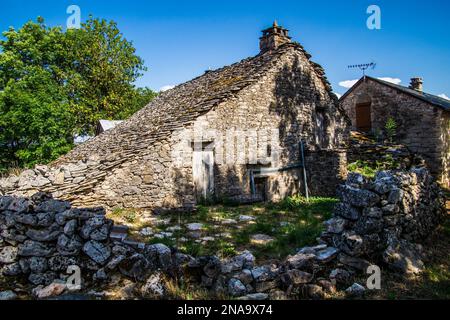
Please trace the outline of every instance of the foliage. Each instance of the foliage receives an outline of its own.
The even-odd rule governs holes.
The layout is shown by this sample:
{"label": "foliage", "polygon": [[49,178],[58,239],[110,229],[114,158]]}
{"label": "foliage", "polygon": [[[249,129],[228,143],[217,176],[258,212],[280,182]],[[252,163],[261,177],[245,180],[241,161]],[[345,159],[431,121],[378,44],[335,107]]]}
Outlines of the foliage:
{"label": "foliage", "polygon": [[127,41],[119,31],[115,22],[90,18],[80,28],[63,31],[61,27],[47,27],[42,18],[28,22],[18,30],[11,28],[3,33],[4,38],[0,42],[0,171],[12,166],[27,167],[51,161],[73,148],[73,137],[77,135],[92,134],[99,119],[121,119],[128,117],[152,99],[156,94],[148,89],[136,89],[133,84],[145,69],[142,59],[137,56],[131,42]]}
{"label": "foliage", "polygon": [[393,117],[389,117],[385,125],[385,129],[387,137],[390,143],[393,143],[393,139],[396,134],[397,124]]}
{"label": "foliage", "polygon": [[363,160],[358,160],[348,165],[348,170],[351,172],[356,172],[361,174],[369,178],[374,178],[376,173],[379,171],[388,170],[393,170],[398,169],[400,165],[398,161],[395,160],[391,154],[386,154],[383,158],[377,159],[373,161]]}

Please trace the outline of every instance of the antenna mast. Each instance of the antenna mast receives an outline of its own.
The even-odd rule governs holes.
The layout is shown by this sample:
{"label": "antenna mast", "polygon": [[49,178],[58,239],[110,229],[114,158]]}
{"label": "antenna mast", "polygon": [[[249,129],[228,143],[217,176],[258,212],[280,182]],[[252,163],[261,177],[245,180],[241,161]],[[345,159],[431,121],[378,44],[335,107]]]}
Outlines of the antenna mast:
{"label": "antenna mast", "polygon": [[376,65],[375,61],[370,63],[362,64],[353,65],[349,65],[348,67],[349,69],[353,69],[357,68],[359,69],[363,72],[363,76],[365,76],[365,74],[366,70],[370,68],[371,69],[375,69]]}

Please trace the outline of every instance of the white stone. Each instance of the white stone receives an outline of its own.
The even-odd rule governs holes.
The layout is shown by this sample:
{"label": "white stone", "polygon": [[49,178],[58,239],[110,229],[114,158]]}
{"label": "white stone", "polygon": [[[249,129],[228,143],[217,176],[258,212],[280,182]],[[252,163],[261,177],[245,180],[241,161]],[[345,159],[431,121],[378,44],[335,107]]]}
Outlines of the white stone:
{"label": "white stone", "polygon": [[52,283],[46,287],[39,286],[33,290],[33,294],[39,299],[43,299],[47,298],[61,295],[66,289],[67,288],[66,284],[58,282],[53,282],[55,283]]}
{"label": "white stone", "polygon": [[239,217],[239,221],[246,222],[252,221],[256,220],[256,218],[252,216],[246,215],[240,215]]}
{"label": "white stone", "polygon": [[152,236],[154,233],[152,228],[148,227],[144,228],[139,232],[140,235],[145,237],[150,236]]}
{"label": "white stone", "polygon": [[203,229],[203,224],[199,223],[191,223],[186,225],[186,228],[191,231],[199,231]]}
{"label": "white stone", "polygon": [[265,245],[274,241],[275,239],[267,235],[263,234],[254,234],[256,235],[252,235],[250,241],[252,244],[261,245]]}

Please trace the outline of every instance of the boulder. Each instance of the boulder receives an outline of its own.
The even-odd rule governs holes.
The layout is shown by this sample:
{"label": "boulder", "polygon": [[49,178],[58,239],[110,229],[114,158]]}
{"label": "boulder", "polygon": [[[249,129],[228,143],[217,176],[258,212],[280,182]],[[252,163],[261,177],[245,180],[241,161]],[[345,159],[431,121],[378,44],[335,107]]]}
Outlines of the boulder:
{"label": "boulder", "polygon": [[342,185],[337,188],[337,193],[342,202],[347,203],[355,207],[368,207],[373,206],[380,201],[380,197],[375,193],[368,190],[355,188],[347,185]]}
{"label": "boulder", "polygon": [[276,272],[274,272],[270,266],[266,265],[267,266],[259,266],[252,269],[251,272],[254,280],[258,282],[273,280],[276,276]]}
{"label": "boulder", "polygon": [[64,234],[70,237],[74,235],[76,231],[78,225],[77,220],[74,219],[67,222],[64,227]]}
{"label": "boulder", "polygon": [[360,235],[356,234],[353,232],[344,232],[341,237],[341,243],[338,244],[339,249],[351,256],[359,256],[363,254],[364,252],[364,244],[363,239]]}
{"label": "boulder", "polygon": [[347,266],[363,272],[366,272],[367,268],[372,264],[366,260],[360,258],[354,257],[349,256],[344,254],[340,254],[338,259],[340,263]]}
{"label": "boulder", "polygon": [[43,257],[31,257],[29,260],[29,267],[31,272],[36,273],[43,273],[48,270],[48,266],[47,259]]}
{"label": "boulder", "polygon": [[352,280],[352,276],[351,273],[344,269],[339,268],[335,268],[337,269],[332,270],[329,277],[331,281],[337,285],[341,285],[346,286],[350,285]]}
{"label": "boulder", "polygon": [[393,241],[383,253],[383,259],[386,264],[392,269],[404,274],[410,274],[408,275],[419,274],[423,270],[424,266],[422,259],[422,254],[419,246],[411,243],[405,240],[399,240]]}
{"label": "boulder", "polygon": [[[152,271],[153,267],[152,263],[143,255],[138,253],[134,253],[130,258],[122,259],[119,264],[119,268],[120,272],[126,276],[140,281],[144,281],[150,271]],[[109,269],[107,265],[106,269]]]}
{"label": "boulder", "polygon": [[228,285],[228,292],[231,296],[236,297],[242,296],[243,295],[247,293],[247,290],[245,285],[238,279],[233,278],[229,280]]}
{"label": "boulder", "polygon": [[353,221],[355,221],[359,218],[360,214],[359,210],[356,208],[346,203],[341,203],[337,204],[334,208],[334,215],[337,216]]}
{"label": "boulder", "polygon": [[34,241],[43,242],[49,242],[53,241],[57,239],[61,232],[58,230],[53,229],[55,228],[51,228],[42,230],[29,229],[26,233],[27,237]]}
{"label": "boulder", "polygon": [[146,283],[142,286],[141,291],[142,296],[147,297],[156,298],[160,299],[164,297],[166,289],[163,282],[163,278],[161,273],[157,273],[152,275],[146,280]]}
{"label": "boulder", "polygon": [[107,246],[99,242],[91,240],[85,243],[82,250],[90,259],[97,263],[101,265],[104,265],[107,261],[111,255],[111,249]]}
{"label": "boulder", "polygon": [[[32,208],[33,207],[33,203],[28,199],[24,198],[16,198],[14,197],[9,203],[7,210],[16,212],[17,214],[21,214],[29,212]],[[9,199],[11,198],[6,198]],[[9,200],[4,200],[7,201]]]}
{"label": "boulder", "polygon": [[15,221],[18,223],[25,225],[33,226],[37,226],[37,218],[35,215],[31,214],[24,214],[20,213],[22,214],[16,214],[14,217]]}
{"label": "boulder", "polygon": [[18,255],[18,248],[16,247],[11,246],[7,246],[5,247],[0,249],[0,264],[9,264],[15,262]]}
{"label": "boulder", "polygon": [[312,274],[295,269],[291,270],[289,270],[285,273],[281,275],[281,280],[285,287],[287,288],[291,285],[298,285],[310,283],[313,279],[314,276]]}
{"label": "boulder", "polygon": [[0,294],[0,301],[4,301],[15,300],[18,298],[17,294],[10,290],[6,290],[8,291],[1,291]]}
{"label": "boulder", "polygon": [[306,254],[300,253],[293,256],[289,256],[286,261],[287,261],[289,267],[294,269],[298,269],[309,268],[311,267],[317,255],[313,254]]}
{"label": "boulder", "polygon": [[1,196],[0,199],[0,211],[2,211],[8,208],[14,199],[13,197],[9,196]]}
{"label": "boulder", "polygon": [[21,274],[23,272],[19,263],[12,263],[14,264],[5,265],[1,270],[1,274],[5,275],[6,276],[17,276]]}
{"label": "boulder", "polygon": [[30,240],[26,240],[23,244],[19,245],[18,250],[18,255],[24,257],[30,257],[34,256],[39,257],[46,257],[50,255],[53,251],[52,248],[49,247],[39,242],[34,241]]}
{"label": "boulder", "polygon": [[36,215],[37,219],[37,226],[40,227],[50,227],[55,221],[55,213],[51,212],[41,212]]}
{"label": "boulder", "polygon": [[35,211],[38,212],[47,212],[60,213],[65,211],[71,208],[71,206],[70,202],[51,199],[46,201],[42,202],[35,207]]}
{"label": "boulder", "polygon": [[347,220],[340,218],[335,217],[324,222],[324,224],[327,230],[327,232],[334,234],[339,234],[343,232],[344,231],[347,224]]}
{"label": "boulder", "polygon": [[57,255],[57,256],[50,257],[48,260],[48,266],[50,270],[57,272],[66,272],[69,266],[78,265],[79,263],[78,259],[75,257]]}
{"label": "boulder", "polygon": [[69,237],[65,234],[63,234],[58,237],[57,245],[57,249],[60,254],[66,256],[73,256],[78,255],[83,246],[83,242],[81,238],[79,236],[75,235],[71,237]]}
{"label": "boulder", "polygon": [[146,256],[149,260],[154,262],[158,267],[160,267],[165,270],[169,269],[172,265],[172,261],[171,252],[170,248],[163,244],[152,244],[146,246],[144,251]]}
{"label": "boulder", "polygon": [[31,273],[28,278],[28,279],[32,284],[37,285],[48,285],[54,281],[57,277],[55,273],[50,271],[43,273]]}
{"label": "boulder", "polygon": [[382,231],[383,229],[383,220],[381,219],[373,218],[365,216],[362,217],[362,218],[358,220],[356,224],[354,225],[353,230],[358,234],[362,235],[367,234],[378,233]]}
{"label": "boulder", "polygon": [[327,248],[317,252],[316,255],[316,260],[322,263],[326,263],[331,261],[332,260],[337,257],[339,250],[333,247],[329,247]]}
{"label": "boulder", "polygon": [[312,284],[310,284],[305,286],[307,294],[308,297],[312,299],[317,300],[325,298],[325,294],[322,287],[318,285]]}
{"label": "boulder", "polygon": [[345,290],[346,294],[351,297],[362,297],[364,294],[366,290],[363,286],[357,283],[354,283],[354,284]]}
{"label": "boulder", "polygon": [[34,289],[33,290],[33,295],[38,299],[46,299],[52,297],[59,296],[65,292],[67,288],[66,284],[59,282],[54,282],[45,287],[41,286],[40,286]]}

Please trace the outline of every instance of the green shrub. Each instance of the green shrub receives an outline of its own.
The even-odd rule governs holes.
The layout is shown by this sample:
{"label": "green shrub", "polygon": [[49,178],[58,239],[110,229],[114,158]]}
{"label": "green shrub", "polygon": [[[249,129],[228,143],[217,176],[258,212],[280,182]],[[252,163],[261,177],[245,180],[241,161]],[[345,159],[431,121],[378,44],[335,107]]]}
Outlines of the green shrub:
{"label": "green shrub", "polygon": [[386,135],[390,143],[393,143],[393,139],[396,134],[397,124],[395,120],[391,117],[389,117],[385,125],[385,127]]}

